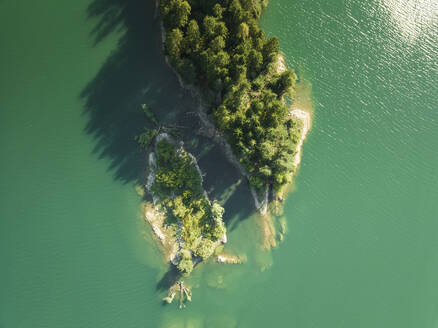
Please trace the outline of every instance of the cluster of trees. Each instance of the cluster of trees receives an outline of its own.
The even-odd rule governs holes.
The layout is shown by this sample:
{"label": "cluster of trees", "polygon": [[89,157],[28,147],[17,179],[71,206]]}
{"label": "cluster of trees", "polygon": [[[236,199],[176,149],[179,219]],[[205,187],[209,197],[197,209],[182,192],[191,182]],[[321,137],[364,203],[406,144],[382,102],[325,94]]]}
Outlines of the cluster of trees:
{"label": "cluster of trees", "polygon": [[192,255],[205,260],[213,254],[216,242],[224,236],[226,229],[222,217],[225,210],[215,201],[211,202],[204,194],[200,175],[194,164],[194,158],[181,148],[177,149],[172,143],[162,139],[157,145],[157,154],[156,177],[152,189],[162,199],[162,203],[165,207],[169,221],[179,225],[180,236],[183,242],[183,249],[180,253],[178,267],[181,273],[188,275],[193,269]]}
{"label": "cluster of trees", "polygon": [[277,63],[279,56],[279,45],[277,37],[266,39],[264,32],[258,26],[257,21],[266,3],[262,0],[160,0],[160,10],[166,32],[165,51],[172,65],[186,83],[199,86],[203,92],[205,97],[212,105],[211,110],[217,126],[224,134],[242,163],[251,174],[250,183],[258,188],[268,184],[278,188],[289,181],[293,168],[291,164],[300,132],[300,125],[295,121],[288,118],[288,110],[284,101],[285,96],[292,97],[296,79],[295,73],[291,70],[277,72]]}
{"label": "cluster of trees", "polygon": [[157,169],[155,177],[155,183],[152,188],[154,192],[160,195],[168,195],[172,193],[177,194],[182,194],[186,195],[186,200],[190,200],[193,198],[198,198],[202,193],[201,178],[198,171],[193,164],[193,159],[188,153],[181,149],[177,151],[176,147],[166,140],[162,140],[157,143]]}
{"label": "cluster of trees", "polygon": [[139,135],[135,137],[135,139],[139,144],[139,145],[145,149],[149,148],[152,142],[159,132],[159,123],[155,115],[151,109],[145,104],[142,104],[141,107],[146,116],[150,122],[152,122],[155,126],[155,128],[150,129],[144,128],[144,132]]}

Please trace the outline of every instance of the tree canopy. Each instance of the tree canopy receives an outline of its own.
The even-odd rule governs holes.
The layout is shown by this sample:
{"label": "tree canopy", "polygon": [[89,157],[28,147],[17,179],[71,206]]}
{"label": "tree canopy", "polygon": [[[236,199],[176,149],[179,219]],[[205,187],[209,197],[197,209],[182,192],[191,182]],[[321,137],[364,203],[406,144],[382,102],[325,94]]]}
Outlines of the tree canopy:
{"label": "tree canopy", "polygon": [[204,193],[200,174],[195,166],[194,158],[181,147],[177,147],[167,140],[160,140],[156,146],[156,156],[157,154],[155,181],[152,187],[153,192],[160,197],[165,208],[169,221],[177,224],[183,248],[179,256],[179,261],[177,266],[181,273],[188,275],[193,268],[192,254],[204,260],[211,256],[220,239],[222,239],[226,231],[222,217],[224,213],[223,207],[216,201],[211,202]]}
{"label": "tree canopy", "polygon": [[268,184],[278,188],[288,182],[293,169],[292,163],[296,148],[301,127],[298,121],[291,119],[283,97],[292,97],[297,77],[294,71],[287,69],[283,72],[278,72],[279,42],[276,37],[267,39],[257,22],[267,1],[257,0],[160,0],[160,10],[166,32],[165,51],[174,67],[186,83],[199,86],[211,104],[211,114],[220,130],[226,137],[240,161],[252,176],[250,183],[257,188]]}

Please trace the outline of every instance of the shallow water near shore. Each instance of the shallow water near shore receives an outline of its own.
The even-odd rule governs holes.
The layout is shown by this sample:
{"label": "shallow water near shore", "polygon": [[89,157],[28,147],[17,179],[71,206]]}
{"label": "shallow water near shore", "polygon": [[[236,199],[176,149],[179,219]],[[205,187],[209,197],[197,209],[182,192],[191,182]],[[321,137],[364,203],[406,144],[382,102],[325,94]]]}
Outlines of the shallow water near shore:
{"label": "shallow water near shore", "polygon": [[[218,148],[201,136],[191,137],[198,124],[187,112],[194,111],[197,103],[182,91],[161,55],[159,25],[154,18],[154,1],[133,0],[81,0],[64,4],[51,0],[32,3],[21,0],[0,0],[0,110],[0,143],[3,154],[0,164],[0,327],[115,327],[360,327],[393,328],[432,327],[438,326],[438,257],[437,222],[438,158],[438,48],[436,2],[425,0],[310,1],[272,0],[261,22],[268,35],[277,35],[286,60],[311,86],[313,113],[312,129],[305,143],[302,162],[291,193],[283,204],[288,232],[279,247],[270,252],[260,251],[260,234],[249,191],[234,167],[225,161]],[[141,199],[134,188],[143,177],[146,158],[133,140],[147,122],[139,107],[146,102],[163,121],[185,125],[183,138],[190,151],[197,155],[209,194],[225,203],[230,253],[247,255],[247,263],[239,265],[200,264],[191,279],[194,301],[183,311],[161,304],[168,267],[164,262],[141,215]],[[303,96],[302,105],[311,103]]]}

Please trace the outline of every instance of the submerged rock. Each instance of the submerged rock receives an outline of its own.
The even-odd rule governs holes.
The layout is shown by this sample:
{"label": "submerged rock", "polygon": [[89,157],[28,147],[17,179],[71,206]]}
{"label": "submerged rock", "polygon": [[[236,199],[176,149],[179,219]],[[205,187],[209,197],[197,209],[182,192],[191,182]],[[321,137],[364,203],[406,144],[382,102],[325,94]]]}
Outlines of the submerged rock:
{"label": "submerged rock", "polygon": [[236,256],[228,255],[218,255],[217,258],[217,262],[220,263],[235,264],[239,264],[243,263],[243,261],[240,257]]}
{"label": "submerged rock", "polygon": [[192,293],[190,289],[186,286],[185,286],[183,281],[179,281],[174,284],[174,285],[170,287],[168,294],[169,295],[162,299],[169,304],[172,303],[175,297],[179,297],[179,308],[181,308],[185,307],[184,301],[191,301]]}

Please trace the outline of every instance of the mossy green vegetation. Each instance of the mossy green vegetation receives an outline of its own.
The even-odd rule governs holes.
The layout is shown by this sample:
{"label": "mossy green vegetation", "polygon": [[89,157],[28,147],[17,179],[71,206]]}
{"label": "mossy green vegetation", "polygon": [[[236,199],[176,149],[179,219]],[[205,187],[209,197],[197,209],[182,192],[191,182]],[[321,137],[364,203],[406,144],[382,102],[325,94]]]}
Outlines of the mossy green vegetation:
{"label": "mossy green vegetation", "polygon": [[149,148],[152,142],[159,132],[159,123],[155,115],[151,109],[145,104],[142,104],[141,107],[147,118],[156,128],[149,129],[145,128],[143,133],[135,137],[136,141],[145,149]]}
{"label": "mossy green vegetation", "polygon": [[186,84],[198,86],[202,92],[203,98],[209,105],[209,113],[219,130],[223,133],[238,159],[250,175],[250,184],[257,189],[262,189],[266,186],[273,186],[276,191],[290,182],[294,169],[293,160],[301,133],[301,122],[290,117],[284,98],[293,97],[296,79],[294,70],[278,70],[279,44],[277,37],[267,38],[257,22],[267,1],[258,0],[160,0],[160,10],[166,35],[164,48],[170,62]]}
{"label": "mossy green vegetation", "polygon": [[158,134],[158,130],[154,129],[147,129],[145,128],[144,132],[136,137],[137,142],[141,145],[140,146],[144,148],[144,149],[148,149],[156,135]]}
{"label": "mossy green vegetation", "polygon": [[179,247],[177,262],[177,268],[184,275],[189,275],[193,269],[194,263],[207,259],[213,254],[216,247],[220,245],[225,236],[226,230],[222,218],[224,210],[220,204],[215,201],[210,201],[202,187],[202,178],[194,157],[184,150],[182,146],[177,146],[172,142],[164,138],[156,143],[155,179],[150,189],[152,193],[160,199],[160,204],[165,211],[167,224],[174,225],[177,232],[177,240]]}

